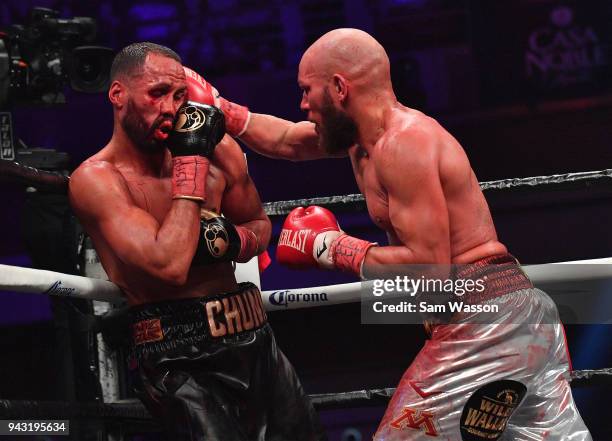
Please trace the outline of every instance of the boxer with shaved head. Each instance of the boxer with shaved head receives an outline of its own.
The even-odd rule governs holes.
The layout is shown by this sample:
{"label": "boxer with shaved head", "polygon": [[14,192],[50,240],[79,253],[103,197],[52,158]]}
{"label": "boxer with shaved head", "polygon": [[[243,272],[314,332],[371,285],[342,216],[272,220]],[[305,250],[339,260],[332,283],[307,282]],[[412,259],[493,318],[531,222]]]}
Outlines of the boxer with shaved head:
{"label": "boxer with shaved head", "polygon": [[[534,288],[516,260],[498,239],[489,209],[463,147],[435,120],[397,101],[391,82],[389,59],[383,47],[368,33],[355,29],[336,29],[324,35],[305,51],[299,66],[298,83],[303,92],[300,108],[307,113],[308,121],[294,123],[268,115],[250,113],[246,108],[231,103],[234,114],[241,114],[240,138],[255,151],[273,158],[303,160],[334,156],[348,156],[372,221],[386,232],[389,244],[382,246],[343,233],[332,213],[321,207],[296,208],[286,219],[277,250],[277,260],[294,268],[314,267],[343,270],[361,276],[407,264],[462,265],[452,276],[485,281],[484,292],[464,296],[465,303],[499,305],[505,313],[486,317],[477,312],[425,317],[430,337],[401,380],[373,439],[378,440],[425,440],[437,438],[448,440],[588,440],[592,439],[574,403],[569,383],[570,364],[563,330],[555,304],[544,292]],[[293,246],[292,237],[300,237],[300,247]]]}

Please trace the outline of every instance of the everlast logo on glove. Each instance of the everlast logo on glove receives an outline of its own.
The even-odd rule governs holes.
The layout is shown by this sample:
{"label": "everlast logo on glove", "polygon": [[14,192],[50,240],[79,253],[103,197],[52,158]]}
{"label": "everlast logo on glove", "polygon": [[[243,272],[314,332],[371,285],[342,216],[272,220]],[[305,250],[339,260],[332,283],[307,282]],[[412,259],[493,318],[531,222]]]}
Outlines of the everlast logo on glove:
{"label": "everlast logo on glove", "polygon": [[335,268],[351,272],[361,277],[362,263],[369,248],[376,244],[346,235],[341,229],[333,213],[325,208],[317,206],[297,207],[290,212],[285,221],[280,236],[276,256],[279,263],[295,269],[302,269],[316,267],[327,269]]}
{"label": "everlast logo on glove", "polygon": [[293,230],[283,229],[280,234],[279,239],[278,245],[290,247],[299,251],[305,254],[306,239],[311,232],[311,229],[301,230]]}

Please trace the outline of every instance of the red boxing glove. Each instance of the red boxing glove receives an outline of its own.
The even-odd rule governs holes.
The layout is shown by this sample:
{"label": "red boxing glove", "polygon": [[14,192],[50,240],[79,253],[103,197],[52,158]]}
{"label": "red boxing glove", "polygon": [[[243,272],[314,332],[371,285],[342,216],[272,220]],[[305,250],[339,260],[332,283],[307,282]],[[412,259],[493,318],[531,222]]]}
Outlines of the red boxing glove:
{"label": "red boxing glove", "polygon": [[220,96],[218,91],[200,75],[191,69],[183,66],[187,80],[188,100],[215,106],[219,108],[223,111],[225,118],[226,132],[234,137],[239,137],[246,131],[250,118],[250,113],[248,108],[231,102]]}
{"label": "red boxing glove", "polygon": [[196,72],[189,68],[183,66],[186,77],[188,100],[217,107],[219,107],[219,94],[215,88]]}
{"label": "red boxing glove", "polygon": [[305,209],[301,206],[290,212],[283,225],[277,248],[277,259],[280,263],[293,268],[301,269],[316,266],[327,269],[337,268],[360,276],[362,264],[369,248],[376,244],[349,236],[341,230],[333,213],[325,208],[317,206],[311,206]]}

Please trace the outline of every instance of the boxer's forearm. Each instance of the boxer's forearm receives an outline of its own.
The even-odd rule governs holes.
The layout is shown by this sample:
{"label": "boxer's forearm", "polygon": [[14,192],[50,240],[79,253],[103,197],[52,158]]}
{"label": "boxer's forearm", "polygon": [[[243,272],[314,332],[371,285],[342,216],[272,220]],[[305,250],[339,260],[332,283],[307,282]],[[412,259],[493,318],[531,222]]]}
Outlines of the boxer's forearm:
{"label": "boxer's forearm", "polygon": [[200,203],[195,200],[178,198],[172,201],[171,207],[161,223],[145,210],[135,204],[124,179],[113,166],[106,162],[89,161],[81,165],[71,176],[69,187],[69,195],[71,206],[86,230],[98,246],[103,245],[126,266],[135,271],[169,284],[179,285],[184,283],[198,242],[199,233]]}
{"label": "boxer's forearm", "polygon": [[296,123],[269,115],[252,113],[247,129],[240,138],[250,148],[258,153],[271,158],[297,161],[319,159],[327,156],[323,149],[319,146],[318,136],[314,128],[314,124],[306,121]]}
{"label": "boxer's forearm", "polygon": [[152,276],[172,285],[181,285],[185,283],[197,245],[200,232],[200,204],[188,200],[178,199],[173,201],[172,206],[159,230],[148,237],[141,237],[134,240],[135,248],[132,256],[125,256],[123,260],[129,260],[131,264]]}
{"label": "boxer's forearm", "polygon": [[252,149],[262,155],[277,159],[283,159],[297,161],[324,158],[327,154],[318,146],[318,136],[312,123],[306,121],[295,123],[269,115],[253,113],[245,106],[230,101],[219,95],[218,91],[198,74],[190,69],[184,68],[188,81],[188,92],[191,99],[195,99],[203,103],[213,104],[223,111],[225,118],[226,133],[234,137],[238,137]]}
{"label": "boxer's forearm", "polygon": [[420,270],[425,268],[425,265],[444,264],[450,264],[450,254],[442,250],[422,250],[414,249],[404,246],[380,246],[378,247],[371,247],[368,251],[363,262],[362,271],[362,275],[368,278],[392,276],[397,275],[398,269],[398,265],[418,265],[415,269]]}

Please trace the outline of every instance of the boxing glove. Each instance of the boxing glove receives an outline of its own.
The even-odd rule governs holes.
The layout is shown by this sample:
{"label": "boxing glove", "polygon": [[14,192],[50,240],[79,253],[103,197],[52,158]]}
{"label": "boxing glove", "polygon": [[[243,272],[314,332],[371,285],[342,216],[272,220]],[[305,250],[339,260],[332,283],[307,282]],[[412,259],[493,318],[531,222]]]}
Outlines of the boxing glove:
{"label": "boxing glove", "polygon": [[360,276],[362,264],[369,248],[376,244],[352,237],[346,234],[341,230],[333,213],[325,208],[317,206],[311,206],[307,208],[299,207],[291,211],[285,220],[279,239],[276,256],[279,263],[297,269],[316,267],[327,269],[337,268],[344,271],[348,271]]}
{"label": "boxing glove", "polygon": [[209,167],[209,159],[212,155],[217,144],[221,141],[225,133],[223,113],[215,107],[209,105],[188,101],[179,110],[176,115],[173,128],[168,137],[166,144],[171,153],[173,165],[172,188],[173,198],[181,198],[204,201],[206,197],[205,185]]}

